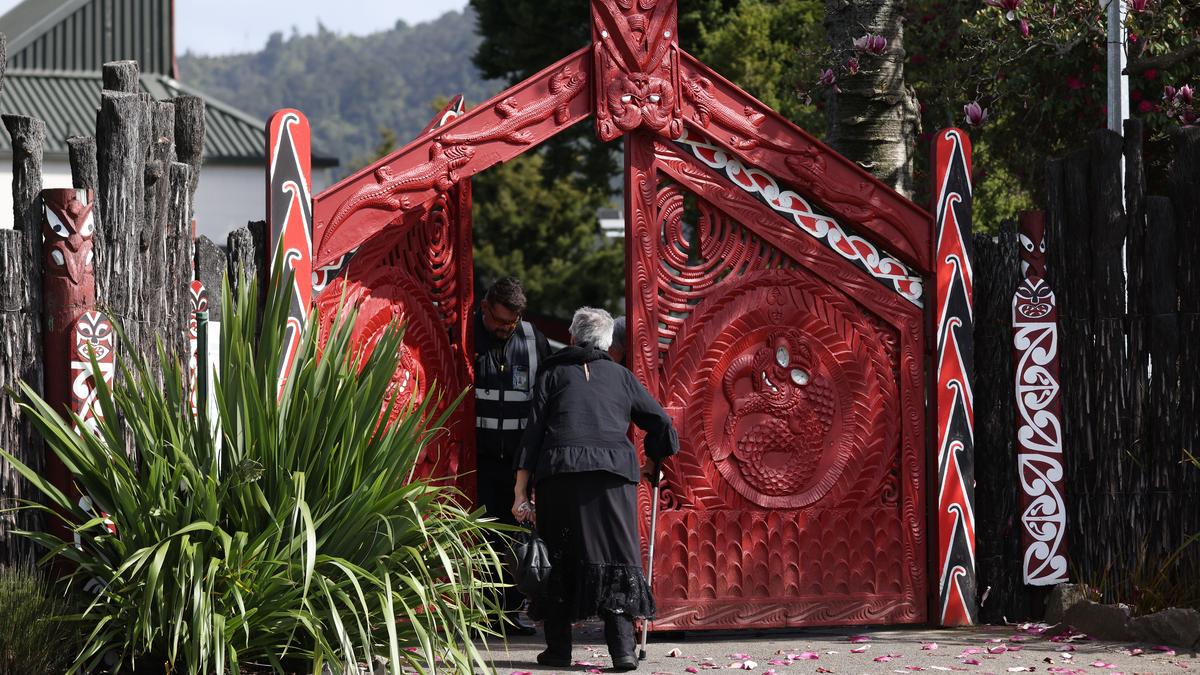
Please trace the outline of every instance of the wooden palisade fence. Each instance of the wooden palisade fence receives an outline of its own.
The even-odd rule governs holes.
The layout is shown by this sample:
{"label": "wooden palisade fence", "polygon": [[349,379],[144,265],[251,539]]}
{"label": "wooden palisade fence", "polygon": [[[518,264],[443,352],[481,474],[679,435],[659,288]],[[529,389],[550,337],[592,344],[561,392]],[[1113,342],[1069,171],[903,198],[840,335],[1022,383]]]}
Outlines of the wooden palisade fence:
{"label": "wooden palisade fence", "polygon": [[[210,319],[220,319],[220,287],[227,265],[225,251],[203,238],[193,242],[193,205],[204,146],[204,103],[198,97],[186,96],[159,102],[141,90],[137,63],[126,61],[105,64],[94,137],[74,137],[68,140],[73,188],[94,190],[94,263],[95,309],[109,316],[142,352],[154,360],[159,341],[171,357],[186,363],[190,313],[189,286],[196,277],[209,287]],[[0,387],[11,388],[21,379],[43,394],[54,386],[50,379],[68,376],[60,365],[70,360],[64,355],[47,354],[43,343],[51,313],[43,300],[43,214],[41,192],[43,187],[41,170],[45,125],[39,120],[8,113],[2,119],[14,142],[14,229],[0,232]],[[0,397],[0,444],[31,466],[43,469],[43,443],[18,413],[16,398],[6,393]],[[230,234],[228,264],[252,277],[262,273],[265,245],[261,223]],[[0,564],[28,558],[32,552],[24,540],[7,534],[12,528],[42,527],[45,523],[26,512],[0,515]],[[6,463],[0,463],[0,509],[34,493]]]}
{"label": "wooden palisade fence", "polygon": [[[1190,534],[1200,532],[1200,471],[1185,460],[1200,447],[1200,345],[1194,338],[1200,328],[1200,267],[1200,127],[1175,132],[1168,184],[1154,187],[1169,196],[1148,196],[1139,120],[1130,120],[1124,137],[1103,129],[1094,132],[1086,147],[1047,163],[1047,275],[1058,300],[1063,412],[1062,429],[1071,578],[1136,602],[1140,591],[1133,586],[1159,570]],[[994,235],[976,235],[976,325],[978,514],[981,537],[978,552],[981,591],[991,587],[990,600],[982,606],[984,621],[1040,616],[1044,594],[1022,585],[1013,401],[1011,293],[1020,277],[1015,224]],[[1183,569],[1200,570],[1200,546],[1191,546],[1182,558]]]}

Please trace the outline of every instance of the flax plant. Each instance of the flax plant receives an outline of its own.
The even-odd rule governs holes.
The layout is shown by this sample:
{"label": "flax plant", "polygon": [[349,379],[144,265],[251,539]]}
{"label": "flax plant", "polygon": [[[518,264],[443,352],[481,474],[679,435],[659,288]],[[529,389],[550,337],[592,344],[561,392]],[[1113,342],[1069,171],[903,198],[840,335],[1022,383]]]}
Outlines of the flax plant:
{"label": "flax plant", "polygon": [[[116,671],[148,668],[167,673],[313,672],[359,673],[358,664],[386,657],[390,673],[490,670],[475,643],[495,605],[499,560],[483,536],[492,525],[465,507],[455,488],[413,477],[419,454],[437,437],[446,418],[430,397],[403,410],[393,425],[380,423],[399,402],[388,398],[401,332],[390,329],[366,355],[350,344],[352,321],[335,321],[324,340],[318,340],[317,317],[310,318],[285,388],[277,390],[277,370],[285,339],[290,284],[272,287],[262,309],[261,334],[256,334],[257,296],[249,283],[233,298],[226,283],[220,371],[214,394],[220,420],[215,435],[203,411],[194,415],[183,393],[185,381],[176,362],[157,372],[126,343],[117,386],[111,389],[98,379],[98,400],[105,416],[94,429],[81,431],[27,387],[22,407],[92,505],[56,488],[5,451],[0,454],[40,490],[49,506],[29,505],[65,522],[82,539],[79,546],[46,533],[22,532],[48,549],[47,559],[65,560],[71,589],[86,596],[86,610],[76,617],[87,637],[71,671],[88,671],[104,664]],[[124,454],[127,436],[136,450],[134,459]]]}

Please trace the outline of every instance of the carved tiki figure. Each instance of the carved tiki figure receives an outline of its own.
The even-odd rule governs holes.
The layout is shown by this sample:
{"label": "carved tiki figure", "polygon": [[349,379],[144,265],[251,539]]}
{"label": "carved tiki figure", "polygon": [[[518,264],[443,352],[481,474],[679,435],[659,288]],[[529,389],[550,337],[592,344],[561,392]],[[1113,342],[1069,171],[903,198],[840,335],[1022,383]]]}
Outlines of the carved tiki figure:
{"label": "carved tiki figure", "polygon": [[602,141],[614,140],[624,132],[644,128],[676,138],[682,133],[682,119],[678,98],[677,3],[657,0],[592,0],[594,78],[597,133]]}

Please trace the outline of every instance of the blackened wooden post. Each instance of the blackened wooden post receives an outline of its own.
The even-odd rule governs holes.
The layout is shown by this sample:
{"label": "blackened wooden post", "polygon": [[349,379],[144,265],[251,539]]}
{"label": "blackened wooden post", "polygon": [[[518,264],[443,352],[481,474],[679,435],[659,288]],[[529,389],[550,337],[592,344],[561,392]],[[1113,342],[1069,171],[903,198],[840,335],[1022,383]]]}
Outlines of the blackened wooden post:
{"label": "blackened wooden post", "polygon": [[261,309],[265,302],[269,271],[267,263],[269,256],[269,248],[266,221],[250,221],[247,226],[231,232],[227,239],[228,247],[229,281],[235,298],[243,283],[254,283],[257,290],[257,304],[259,308],[256,321],[256,335],[260,332],[262,315]]}
{"label": "blackened wooden post", "polygon": [[[1146,218],[1145,206],[1146,178],[1143,154],[1143,125],[1141,119],[1133,118],[1125,121],[1123,143],[1126,227],[1125,253],[1127,316],[1125,321],[1128,350],[1128,439],[1129,449],[1133,456],[1149,458],[1156,453],[1149,437],[1148,425],[1153,418],[1147,418],[1148,359],[1146,303],[1147,290],[1145,286]],[[1138,474],[1132,490],[1147,494],[1153,501],[1155,493],[1147,489],[1154,472],[1149,469],[1153,462],[1149,462]],[[1149,534],[1162,543],[1161,528],[1153,528]]]}
{"label": "blackened wooden post", "polygon": [[193,277],[193,254],[194,248],[190,215],[189,186],[191,182],[191,167],[181,162],[173,162],[169,168],[169,190],[165,234],[168,244],[167,252],[166,283],[168,288],[167,303],[171,311],[168,315],[168,326],[176,354],[183,356],[189,353],[187,334],[190,315],[189,285]]}
{"label": "blackened wooden post", "polygon": [[140,268],[142,279],[142,318],[148,330],[146,349],[152,354],[155,337],[162,337],[169,356],[176,358],[185,358],[185,352],[172,352],[179,344],[173,339],[166,339],[181,309],[171,302],[175,270],[168,265],[172,256],[167,252],[172,243],[169,233],[169,219],[170,167],[174,160],[174,109],[172,103],[149,101],[147,107],[149,114],[149,125],[143,125],[142,131],[149,131],[146,149],[143,195],[144,226],[141,232],[141,248],[143,252],[143,264]]}
{"label": "blackened wooden post", "polygon": [[218,322],[223,319],[221,290],[223,281],[228,270],[227,256],[224,250],[205,236],[199,236],[195,242],[196,278],[203,283],[208,292],[208,303],[209,321]]}
{"label": "blackened wooden post", "polygon": [[[1179,447],[1200,457],[1200,357],[1200,310],[1200,228],[1200,127],[1178,129],[1172,136],[1174,149],[1170,191],[1175,217],[1176,233],[1176,283],[1179,293],[1180,370],[1186,380],[1179,393]],[[1180,475],[1181,505],[1181,528],[1188,533],[1200,532],[1200,508],[1195,508],[1196,495],[1200,493],[1200,470],[1189,464],[1176,464]],[[1200,560],[1200,550],[1192,546],[1193,560]],[[1185,458],[1177,455],[1176,462],[1183,462]]]}
{"label": "blackened wooden post", "polygon": [[141,91],[139,66],[136,61],[129,60],[106,62],[102,67],[102,73],[103,89],[110,91],[129,93],[137,93]]}
{"label": "blackened wooden post", "polygon": [[1129,435],[1131,416],[1129,402],[1129,359],[1126,351],[1124,257],[1126,221],[1123,205],[1122,172],[1121,165],[1123,142],[1119,134],[1102,128],[1092,132],[1089,144],[1089,200],[1092,205],[1090,222],[1094,319],[1093,377],[1089,381],[1089,399],[1092,404],[1087,422],[1093,434],[1094,451],[1099,459],[1090,469],[1098,489],[1091,494],[1098,502],[1099,522],[1105,523],[1106,535],[1091,544],[1098,554],[1102,549],[1106,557],[1100,562],[1118,565],[1123,551],[1137,551],[1148,535],[1145,519],[1145,494],[1136,489],[1139,458],[1134,455]]}
{"label": "blackened wooden post", "polygon": [[[97,171],[99,215],[95,239],[97,296],[98,309],[109,314],[139,351],[143,345],[141,317],[141,258],[143,196],[144,149],[141,134],[144,105],[139,94],[103,91],[97,119]],[[116,354],[118,365],[124,356],[125,345],[118,343]]]}
{"label": "blackened wooden post", "polygon": [[991,623],[1014,617],[1029,617],[1038,609],[1031,606],[1029,591],[1022,585],[1017,503],[1017,466],[1014,446],[1011,365],[1011,290],[1019,282],[1015,223],[1001,226],[997,235],[976,234],[974,238],[975,254],[975,326],[976,498],[978,531],[990,534],[977,538],[977,558],[980,590],[988,591],[988,599],[980,605],[980,621]]}
{"label": "blackened wooden post", "polygon": [[[43,392],[41,241],[39,197],[42,188],[41,173],[45,128],[43,121],[23,116],[5,115],[2,120],[12,139],[13,157],[13,230],[0,230],[0,388],[0,446],[11,452],[34,470],[42,471],[44,447],[40,438],[19,411],[17,398],[7,392],[23,381],[39,393]],[[0,513],[0,561],[32,560],[34,549],[27,541],[10,535],[10,529],[44,529],[44,518],[30,510]],[[8,463],[0,463],[0,509],[15,507],[18,499],[34,499],[36,494]]]}
{"label": "blackened wooden post", "polygon": [[205,105],[203,99],[191,95],[174,98],[175,111],[175,131],[176,153],[178,160],[190,167],[190,181],[188,190],[189,200],[189,219],[194,217],[194,201],[202,163],[205,134]]}
{"label": "blackened wooden post", "polygon": [[90,189],[95,191],[97,187],[96,142],[94,137],[86,136],[70,136],[67,140],[72,177],[72,186],[77,189]]}
{"label": "blackened wooden post", "polygon": [[[1180,319],[1177,309],[1179,295],[1176,282],[1176,224],[1170,200],[1164,197],[1148,197],[1145,202],[1145,214],[1148,227],[1143,252],[1147,325],[1146,346],[1152,366],[1147,387],[1146,415],[1149,439],[1147,458],[1148,487],[1151,497],[1146,517],[1152,523],[1164,523],[1159,552],[1168,555],[1181,545],[1182,520],[1179,516],[1192,502],[1179,493],[1179,475],[1189,469],[1179,465],[1180,430],[1179,425],[1179,395]],[[1194,383],[1198,375],[1190,373],[1186,381]]]}
{"label": "blackened wooden post", "polygon": [[1090,203],[1088,193],[1089,150],[1081,149],[1067,156],[1062,163],[1061,184],[1048,186],[1048,195],[1058,188],[1059,202],[1047,205],[1051,226],[1058,222],[1057,239],[1047,240],[1048,251],[1059,267],[1053,270],[1060,307],[1059,317],[1063,414],[1063,452],[1065,457],[1067,493],[1077,496],[1068,503],[1068,554],[1079,566],[1085,576],[1102,569],[1104,563],[1096,561],[1108,556],[1096,546],[1110,524],[1103,521],[1094,507],[1098,484],[1104,482],[1097,476],[1092,411],[1088,395],[1092,378],[1091,273]]}

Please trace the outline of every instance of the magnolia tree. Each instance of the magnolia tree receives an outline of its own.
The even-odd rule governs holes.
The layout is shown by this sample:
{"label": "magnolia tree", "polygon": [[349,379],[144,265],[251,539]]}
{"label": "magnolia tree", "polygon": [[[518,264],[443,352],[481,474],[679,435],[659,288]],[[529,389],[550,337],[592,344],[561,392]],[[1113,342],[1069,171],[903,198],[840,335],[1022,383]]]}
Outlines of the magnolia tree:
{"label": "magnolia tree", "polygon": [[[992,226],[1042,202],[1043,163],[1030,158],[1062,153],[1079,146],[1092,130],[1107,126],[1107,0],[977,0],[962,2],[911,0],[908,13],[909,80],[916,86],[926,130],[950,124],[971,126],[976,140],[977,222]],[[1128,12],[1126,22],[1130,113],[1145,122],[1146,152],[1152,182],[1170,158],[1170,130],[1200,121],[1200,107],[1194,100],[1194,88],[1200,81],[1200,3],[1195,0],[1126,0]]]}

